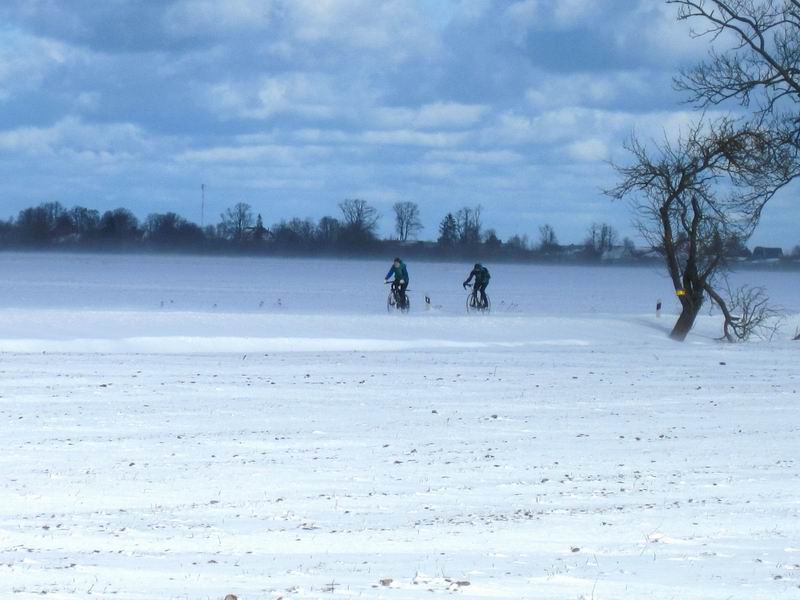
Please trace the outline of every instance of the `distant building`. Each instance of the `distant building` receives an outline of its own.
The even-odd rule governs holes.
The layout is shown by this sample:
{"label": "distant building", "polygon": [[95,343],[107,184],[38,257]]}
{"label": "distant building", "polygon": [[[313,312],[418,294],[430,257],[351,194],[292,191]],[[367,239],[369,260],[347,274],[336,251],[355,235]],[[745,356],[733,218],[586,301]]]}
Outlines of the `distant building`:
{"label": "distant building", "polygon": [[629,247],[623,246],[614,246],[613,248],[605,250],[601,256],[601,260],[608,261],[616,261],[629,260],[635,257],[635,250]]}
{"label": "distant building", "polygon": [[645,247],[637,248],[634,255],[641,259],[652,260],[660,260],[664,258],[664,253],[662,249],[655,247],[648,246],[650,247]]}
{"label": "distant building", "polygon": [[754,248],[751,258],[754,260],[771,260],[784,258],[783,252],[782,248],[766,247],[759,246]]}

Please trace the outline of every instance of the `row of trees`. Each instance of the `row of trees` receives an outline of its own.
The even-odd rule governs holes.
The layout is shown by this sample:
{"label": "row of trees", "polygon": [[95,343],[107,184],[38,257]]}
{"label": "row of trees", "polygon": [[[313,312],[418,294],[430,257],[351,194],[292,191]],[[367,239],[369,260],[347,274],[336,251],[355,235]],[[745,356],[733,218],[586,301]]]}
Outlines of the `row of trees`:
{"label": "row of trees", "polygon": [[[445,256],[476,255],[524,259],[540,257],[558,258],[567,255],[581,259],[597,259],[620,244],[618,233],[611,225],[600,223],[591,225],[582,244],[560,245],[554,228],[546,224],[539,227],[538,240],[533,241],[526,235],[514,235],[503,242],[493,229],[484,228],[481,206],[464,207],[443,217],[437,229],[435,241],[415,242],[422,229],[419,206],[413,202],[400,202],[394,205],[395,228],[393,238],[381,240],[378,236],[379,213],[375,207],[361,199],[347,199],[338,204],[339,217],[325,216],[318,220],[295,218],[282,220],[268,227],[248,203],[239,203],[225,210],[216,224],[203,228],[173,212],[149,214],[142,222],[129,210],[124,208],[103,212],[79,206],[68,209],[56,201],[21,210],[16,218],[0,222],[0,244],[9,247],[51,247],[130,248],[143,246],[168,250],[206,250],[287,251],[301,253],[331,252],[354,253],[384,252],[387,245],[401,246],[417,255]],[[621,241],[630,258],[636,254],[633,243],[628,239]]]}

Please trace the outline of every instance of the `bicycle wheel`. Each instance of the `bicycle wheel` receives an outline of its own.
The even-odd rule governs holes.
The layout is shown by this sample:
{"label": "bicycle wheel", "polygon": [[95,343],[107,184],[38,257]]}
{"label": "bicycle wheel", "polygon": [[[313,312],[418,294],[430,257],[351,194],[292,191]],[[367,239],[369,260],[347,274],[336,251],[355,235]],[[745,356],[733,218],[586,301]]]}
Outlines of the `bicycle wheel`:
{"label": "bicycle wheel", "polygon": [[393,311],[395,307],[394,293],[395,292],[391,291],[390,292],[387,299],[387,312],[391,312]]}
{"label": "bicycle wheel", "polygon": [[474,313],[478,311],[477,301],[476,296],[473,291],[473,293],[468,294],[466,301],[466,309],[468,313]]}
{"label": "bicycle wheel", "polygon": [[410,300],[407,294],[404,294],[404,303],[403,305],[399,307],[402,312],[407,313],[410,309]]}

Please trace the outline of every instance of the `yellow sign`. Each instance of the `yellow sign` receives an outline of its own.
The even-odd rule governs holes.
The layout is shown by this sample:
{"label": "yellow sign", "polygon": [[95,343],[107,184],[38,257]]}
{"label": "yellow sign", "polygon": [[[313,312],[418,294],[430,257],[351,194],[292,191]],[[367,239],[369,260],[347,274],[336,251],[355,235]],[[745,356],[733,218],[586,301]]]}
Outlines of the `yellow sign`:
{"label": "yellow sign", "polygon": [[676,291],[676,295],[679,296],[684,296],[686,295],[686,291],[684,289],[680,289]]}

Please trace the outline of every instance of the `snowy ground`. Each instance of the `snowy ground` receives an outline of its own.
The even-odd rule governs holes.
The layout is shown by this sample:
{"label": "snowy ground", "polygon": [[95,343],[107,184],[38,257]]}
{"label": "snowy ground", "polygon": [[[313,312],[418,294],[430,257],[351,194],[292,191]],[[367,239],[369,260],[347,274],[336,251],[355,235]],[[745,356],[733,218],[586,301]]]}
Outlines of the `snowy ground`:
{"label": "snowy ground", "polygon": [[[242,600],[338,597],[404,599],[446,595],[468,598],[774,599],[800,596],[800,375],[797,370],[798,344],[787,339],[799,323],[798,274],[742,273],[736,279],[764,285],[789,314],[781,340],[735,346],[718,343],[719,315],[705,315],[685,345],[665,339],[673,316],[654,318],[652,305],[658,296],[674,311],[667,283],[656,270],[495,266],[491,291],[496,309],[491,317],[466,317],[459,283],[468,269],[457,265],[411,265],[413,314],[401,316],[385,314],[384,263],[135,257],[88,257],[0,254],[4,282],[0,303],[0,598],[220,599],[232,591]],[[422,293],[439,308],[425,312]]]}

